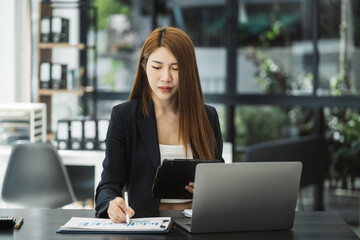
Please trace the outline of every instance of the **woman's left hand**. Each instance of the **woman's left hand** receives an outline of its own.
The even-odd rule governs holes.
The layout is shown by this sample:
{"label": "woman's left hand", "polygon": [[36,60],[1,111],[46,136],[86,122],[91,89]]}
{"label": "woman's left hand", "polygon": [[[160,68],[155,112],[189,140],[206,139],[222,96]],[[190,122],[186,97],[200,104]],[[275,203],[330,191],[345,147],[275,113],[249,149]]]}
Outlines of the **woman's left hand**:
{"label": "woman's left hand", "polygon": [[194,182],[189,182],[189,183],[186,187],[185,185],[185,190],[186,188],[189,192],[193,193],[194,191]]}

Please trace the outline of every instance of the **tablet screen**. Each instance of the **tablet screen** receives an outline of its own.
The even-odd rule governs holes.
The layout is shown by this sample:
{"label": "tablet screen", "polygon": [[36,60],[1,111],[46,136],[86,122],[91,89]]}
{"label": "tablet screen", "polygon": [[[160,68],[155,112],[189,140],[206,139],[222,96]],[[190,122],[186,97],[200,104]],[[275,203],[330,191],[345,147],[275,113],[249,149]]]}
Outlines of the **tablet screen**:
{"label": "tablet screen", "polygon": [[153,186],[153,198],[162,199],[192,199],[192,193],[185,189],[185,187],[189,182],[193,182],[195,178],[196,165],[200,163],[219,163],[219,160],[210,160],[188,159],[177,159],[171,160],[165,159],[162,165],[158,167],[154,181]]}

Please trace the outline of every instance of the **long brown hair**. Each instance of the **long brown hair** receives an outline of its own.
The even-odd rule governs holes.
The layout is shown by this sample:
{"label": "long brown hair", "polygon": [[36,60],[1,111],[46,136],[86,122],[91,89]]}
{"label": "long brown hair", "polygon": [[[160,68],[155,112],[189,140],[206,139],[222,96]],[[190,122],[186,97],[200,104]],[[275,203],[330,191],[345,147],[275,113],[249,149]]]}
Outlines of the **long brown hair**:
{"label": "long brown hair", "polygon": [[160,47],[165,47],[172,53],[178,62],[179,72],[179,85],[177,97],[179,116],[179,135],[182,139],[185,149],[187,144],[191,143],[193,153],[200,159],[214,159],[216,150],[216,142],[213,130],[206,113],[195,54],[194,46],[188,35],[180,29],[171,27],[156,29],[149,35],[142,48],[133,86],[129,99],[135,99],[140,98],[142,101],[144,116],[149,116],[147,105],[151,95],[151,89],[148,83],[146,72],[146,64],[150,55]]}

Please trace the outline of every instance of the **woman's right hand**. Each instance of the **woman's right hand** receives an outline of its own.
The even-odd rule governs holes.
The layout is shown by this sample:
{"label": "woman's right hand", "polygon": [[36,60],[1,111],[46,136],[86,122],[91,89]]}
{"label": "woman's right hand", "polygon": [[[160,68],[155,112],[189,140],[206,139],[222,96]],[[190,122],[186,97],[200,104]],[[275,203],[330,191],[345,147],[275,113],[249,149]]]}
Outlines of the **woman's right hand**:
{"label": "woman's right hand", "polygon": [[125,201],[124,199],[120,197],[116,197],[116,198],[112,200],[109,202],[109,206],[107,212],[110,219],[115,223],[121,223],[126,222],[126,213],[128,213],[130,218],[135,214],[134,210],[129,206],[127,209]]}
{"label": "woman's right hand", "polygon": [[185,189],[189,191],[189,192],[193,194],[194,192],[194,184],[195,186],[194,182],[189,182],[189,183],[186,187],[185,185]]}

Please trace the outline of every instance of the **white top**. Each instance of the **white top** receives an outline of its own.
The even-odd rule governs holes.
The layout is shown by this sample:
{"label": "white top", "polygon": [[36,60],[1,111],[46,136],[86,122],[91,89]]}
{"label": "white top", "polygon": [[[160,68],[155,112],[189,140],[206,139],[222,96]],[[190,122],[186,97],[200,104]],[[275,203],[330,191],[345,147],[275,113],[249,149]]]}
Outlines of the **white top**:
{"label": "white top", "polygon": [[192,151],[190,146],[188,143],[187,148],[187,156],[185,156],[185,150],[183,146],[184,145],[167,145],[159,144],[160,154],[161,164],[162,164],[164,159],[193,159]]}
{"label": "white top", "polygon": [[[183,145],[167,145],[159,144],[161,165],[162,164],[164,159],[193,159],[192,151],[190,146],[188,143],[187,148],[187,156],[185,156],[185,150]],[[181,203],[190,202],[193,200],[185,199],[161,199],[161,203]]]}

